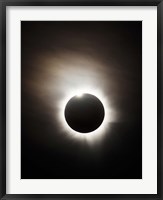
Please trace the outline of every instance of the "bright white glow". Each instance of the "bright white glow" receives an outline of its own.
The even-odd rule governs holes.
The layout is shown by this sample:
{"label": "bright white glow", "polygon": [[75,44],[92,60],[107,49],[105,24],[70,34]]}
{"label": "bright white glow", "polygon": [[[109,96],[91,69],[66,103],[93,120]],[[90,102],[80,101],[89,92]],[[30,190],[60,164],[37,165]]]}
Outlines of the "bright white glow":
{"label": "bright white glow", "polygon": [[[64,99],[60,102],[59,108],[60,108],[59,114],[59,118],[62,125],[63,132],[70,135],[71,137],[75,139],[79,139],[87,142],[90,144],[97,140],[99,141],[103,136],[106,132],[108,135],[109,131],[109,122],[111,121],[112,111],[111,107],[110,107],[108,99],[104,95],[100,90],[93,88],[82,88],[73,89],[67,92]],[[81,94],[77,96],[80,97],[81,97],[83,93],[88,93],[93,95],[97,97],[102,103],[104,107],[105,113],[104,119],[101,125],[95,130],[86,134],[83,134],[76,131],[71,128],[66,122],[64,113],[65,107],[68,101],[74,96],[77,94]],[[79,92],[80,90],[80,93]]]}
{"label": "bright white glow", "polygon": [[81,98],[83,95],[83,93],[80,93],[76,95],[76,97]]}

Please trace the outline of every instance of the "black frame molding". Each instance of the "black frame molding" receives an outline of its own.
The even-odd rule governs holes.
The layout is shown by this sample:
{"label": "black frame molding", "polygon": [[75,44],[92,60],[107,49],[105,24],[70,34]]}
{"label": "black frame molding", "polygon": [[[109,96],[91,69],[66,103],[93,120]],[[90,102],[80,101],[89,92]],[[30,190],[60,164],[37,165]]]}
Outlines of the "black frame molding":
{"label": "black frame molding", "polygon": [[[72,199],[91,200],[95,198],[99,200],[102,198],[113,200],[128,199],[135,200],[137,199],[142,200],[146,199],[153,200],[163,200],[163,153],[162,120],[162,114],[163,86],[162,77],[163,71],[163,8],[163,0],[92,0],[45,0],[0,0],[0,199],[7,200],[13,200],[17,199],[24,200],[45,199],[50,200],[55,199],[62,200],[66,198],[68,200]],[[157,178],[157,186],[158,190],[157,194],[150,195],[150,194],[102,194],[98,195],[94,194],[87,195],[89,194],[42,194],[6,194],[6,7],[8,6],[157,6],[157,119],[157,127],[158,131],[157,138],[157,171],[158,169]]]}

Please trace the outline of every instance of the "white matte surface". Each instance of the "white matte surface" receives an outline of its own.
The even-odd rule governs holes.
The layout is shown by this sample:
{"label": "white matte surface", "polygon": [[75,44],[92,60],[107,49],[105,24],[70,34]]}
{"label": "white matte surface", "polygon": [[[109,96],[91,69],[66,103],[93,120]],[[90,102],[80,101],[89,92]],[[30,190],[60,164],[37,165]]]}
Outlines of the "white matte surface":
{"label": "white matte surface", "polygon": [[[7,130],[7,194],[156,194],[157,192],[157,7],[75,7],[25,7],[7,7],[6,13],[7,19],[7,53],[6,51],[7,59]],[[20,57],[21,53],[20,48],[20,20],[74,20],[113,20],[117,21],[124,20],[139,20],[143,21],[143,179],[120,179],[122,180],[114,179],[102,179],[98,180],[92,179],[77,180],[69,179],[65,180],[61,179],[31,180],[33,179],[25,180],[21,179],[20,174],[21,170],[20,157],[21,153],[20,144],[21,133],[20,130],[20,116],[21,112],[20,107],[20,99],[21,95],[20,90],[21,77],[20,74],[21,70]]]}

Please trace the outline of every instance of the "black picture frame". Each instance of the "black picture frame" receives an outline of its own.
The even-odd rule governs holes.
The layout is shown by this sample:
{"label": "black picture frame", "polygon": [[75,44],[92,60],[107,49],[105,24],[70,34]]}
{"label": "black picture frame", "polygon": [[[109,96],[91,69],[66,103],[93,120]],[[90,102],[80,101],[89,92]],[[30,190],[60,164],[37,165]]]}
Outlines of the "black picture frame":
{"label": "black picture frame", "polygon": [[[162,105],[163,95],[162,91],[163,85],[162,81],[163,65],[163,60],[162,56],[163,50],[163,0],[93,0],[95,1],[87,0],[50,0],[46,1],[42,0],[23,0],[2,0],[0,3],[0,36],[1,40],[0,47],[0,58],[1,63],[0,66],[0,198],[5,200],[6,199],[43,199],[79,199],[77,198],[90,200],[94,198],[99,199],[103,198],[116,200],[121,199],[148,199],[152,200],[156,199],[159,200],[163,199],[163,148],[162,125]],[[157,138],[157,187],[158,189],[157,194],[93,194],[43,194],[45,195],[37,194],[6,194],[6,7],[8,6],[157,6],[157,115],[158,119],[157,124],[158,133]]]}

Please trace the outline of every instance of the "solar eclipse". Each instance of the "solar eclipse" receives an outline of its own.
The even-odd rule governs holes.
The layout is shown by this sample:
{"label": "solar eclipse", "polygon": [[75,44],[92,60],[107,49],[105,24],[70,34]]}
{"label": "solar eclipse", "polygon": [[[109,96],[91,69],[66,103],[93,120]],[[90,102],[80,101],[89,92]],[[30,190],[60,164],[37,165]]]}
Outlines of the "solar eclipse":
{"label": "solar eclipse", "polygon": [[136,21],[44,21],[21,21],[21,179],[137,179],[142,178],[142,43],[141,39],[142,33],[142,22]]}
{"label": "solar eclipse", "polygon": [[77,95],[71,98],[66,105],[65,110],[65,116],[66,120],[70,127],[78,132],[83,133],[88,133],[93,131],[97,129],[101,124],[104,118],[104,109],[103,105],[99,99],[93,95],[85,93],[83,94]]}

